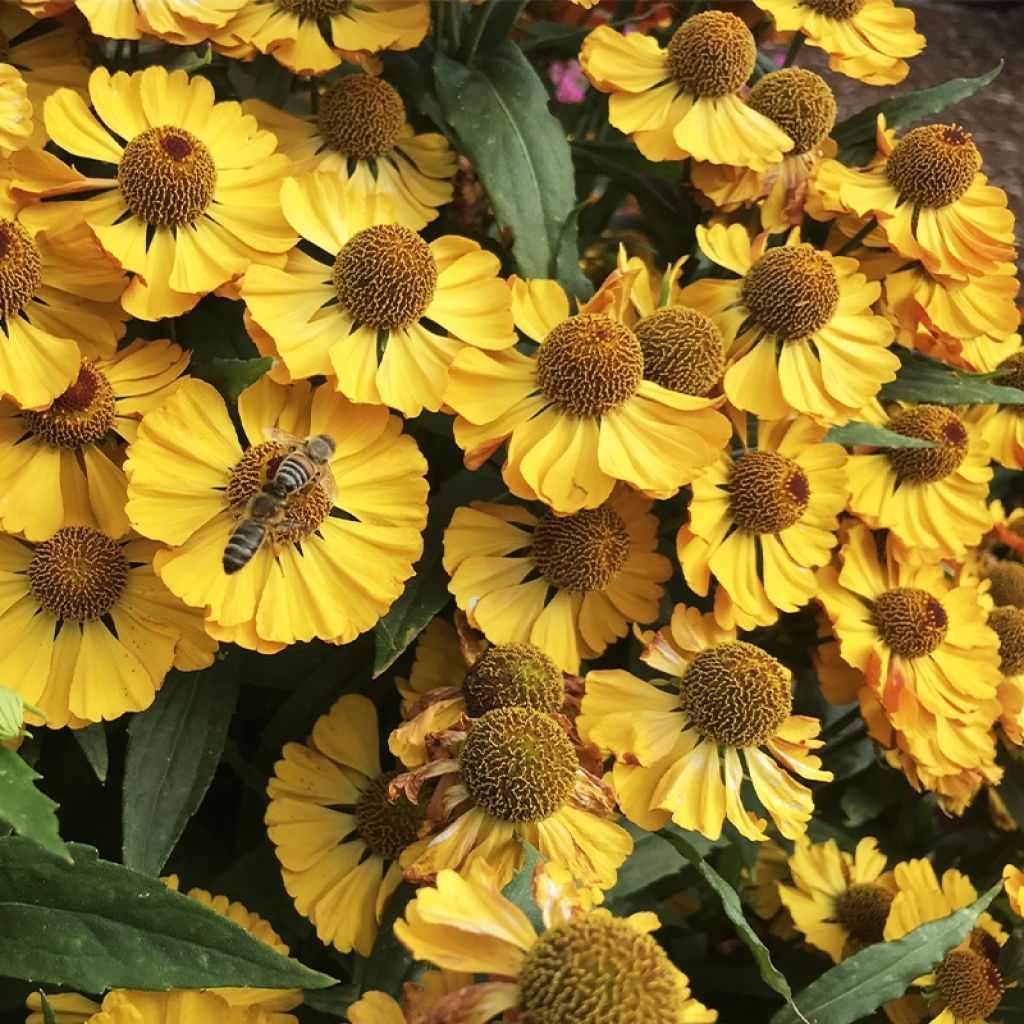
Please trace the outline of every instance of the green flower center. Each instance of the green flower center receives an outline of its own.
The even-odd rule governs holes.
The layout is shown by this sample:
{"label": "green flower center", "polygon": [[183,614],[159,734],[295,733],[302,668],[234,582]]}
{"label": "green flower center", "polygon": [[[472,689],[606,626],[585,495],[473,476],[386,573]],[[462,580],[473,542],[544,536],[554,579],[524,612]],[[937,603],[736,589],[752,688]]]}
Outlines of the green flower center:
{"label": "green flower center", "polygon": [[564,685],[562,673],[548,654],[536,646],[526,643],[512,643],[492,646],[470,667],[462,684],[468,712],[474,719],[499,707],[520,706],[553,714],[560,709],[564,700]]}
{"label": "green flower center", "polygon": [[1013,606],[1004,606],[993,609],[988,616],[988,624],[999,635],[1000,670],[1004,675],[1011,676],[1024,674],[1024,610]]}
{"label": "green flower center", "polygon": [[422,802],[414,805],[403,795],[393,802],[389,802],[387,798],[389,783],[397,776],[397,772],[382,773],[372,780],[359,798],[355,808],[356,825],[359,835],[371,852],[387,860],[395,861],[407,846],[414,841],[425,818],[425,807]]}
{"label": "green flower center", "polygon": [[1001,607],[1008,606],[1024,609],[1024,565],[1016,562],[998,562],[990,569],[987,577],[990,582],[990,594],[995,604]]}

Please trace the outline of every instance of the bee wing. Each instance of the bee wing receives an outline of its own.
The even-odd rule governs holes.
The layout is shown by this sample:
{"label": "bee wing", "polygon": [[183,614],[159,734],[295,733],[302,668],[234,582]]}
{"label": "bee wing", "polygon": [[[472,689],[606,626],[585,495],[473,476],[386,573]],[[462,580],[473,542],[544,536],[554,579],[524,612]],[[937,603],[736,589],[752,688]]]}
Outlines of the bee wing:
{"label": "bee wing", "polygon": [[268,440],[274,441],[294,447],[298,447],[304,445],[306,439],[275,426],[264,427],[264,433]]}

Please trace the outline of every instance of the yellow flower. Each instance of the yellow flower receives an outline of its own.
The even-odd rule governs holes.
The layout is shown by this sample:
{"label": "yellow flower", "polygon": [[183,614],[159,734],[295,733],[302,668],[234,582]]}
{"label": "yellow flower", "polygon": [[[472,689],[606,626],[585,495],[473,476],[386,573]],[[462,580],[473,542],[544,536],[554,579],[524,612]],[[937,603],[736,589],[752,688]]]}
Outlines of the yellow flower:
{"label": "yellow flower", "polygon": [[610,94],[608,117],[612,126],[631,136],[641,152],[651,160],[693,159],[763,170],[779,161],[794,143],[772,120],[748,106],[738,94],[753,72],[757,53],[756,41],[742,19],[724,11],[708,11],[684,20],[664,50],[653,37],[636,32],[625,36],[606,26],[598,27],[583,40],[579,65],[597,90]]}
{"label": "yellow flower", "polygon": [[[381,407],[353,405],[326,385],[313,389],[305,382],[285,387],[264,379],[242,392],[237,407],[247,440],[243,450],[223,400],[209,384],[188,379],[164,405],[144,416],[125,466],[129,479],[127,514],[137,530],[171,547],[158,554],[154,565],[166,585],[188,605],[206,609],[208,630],[218,637],[265,653],[314,636],[332,643],[346,643],[375,624],[397,598],[422,551],[421,532],[425,523],[426,465],[413,440],[401,433],[402,423]],[[332,499],[328,480],[298,490],[285,501],[285,518],[242,570],[228,576],[223,569],[224,550],[249,498],[257,492],[289,448],[288,443],[265,438],[270,427],[301,437],[327,433],[337,445],[328,469],[339,493]]]}
{"label": "yellow flower", "polygon": [[315,925],[318,938],[343,952],[355,951],[368,956],[374,942],[384,906],[402,879],[397,857],[416,836],[425,814],[422,807],[405,800],[388,803],[386,791],[396,772],[382,773],[378,752],[378,721],[374,705],[364,696],[349,694],[338,700],[328,713],[318,718],[305,744],[287,743],[266,790],[270,799],[265,818],[270,839],[274,843],[285,886],[298,911]]}
{"label": "yellow flower", "polygon": [[32,104],[27,95],[27,85],[18,70],[7,63],[0,63],[0,156],[5,157],[29,144],[34,128]]}
{"label": "yellow flower", "polygon": [[[182,45],[192,45],[206,40],[214,29],[222,27],[244,4],[247,0],[101,0],[73,0],[73,5],[77,7],[87,19],[92,32],[101,37],[116,39],[139,39],[144,35],[155,35],[171,43]],[[52,0],[25,0],[24,6],[40,17],[54,13]],[[66,0],[61,5],[63,9],[72,5],[72,0]]]}
{"label": "yellow flower", "polygon": [[90,358],[111,358],[124,331],[125,315],[118,302],[126,280],[116,265],[96,249],[84,227],[69,225],[32,235],[23,223],[0,217],[0,390],[23,408],[44,409],[76,380],[83,355]]}
{"label": "yellow flower", "polygon": [[1003,265],[1014,260],[1014,218],[1003,190],[990,186],[979,170],[982,159],[968,132],[954,124],[922,126],[914,129],[893,145],[880,114],[877,145],[883,158],[858,171],[831,160],[818,165],[810,187],[819,194],[826,208],[838,207],[861,218],[876,217],[891,247],[909,260],[920,260],[930,273],[960,279],[998,272]]}
{"label": "yellow flower", "polygon": [[430,5],[426,0],[262,0],[248,0],[235,17],[212,37],[221,51],[244,57],[256,52],[268,54],[297,75],[320,75],[340,65],[344,54],[375,53],[384,50],[404,51],[417,47],[427,33],[430,20]]}
{"label": "yellow flower", "polygon": [[216,644],[203,632],[201,614],[182,605],[156,577],[151,563],[159,545],[131,536],[118,540],[88,526],[68,526],[37,546],[0,534],[0,576],[6,596],[0,618],[0,677],[46,714],[48,728],[80,727],[149,707],[171,666],[192,671],[211,665]]}
{"label": "yellow flower", "polygon": [[[643,379],[644,357],[640,340],[613,310],[590,312],[589,305],[570,317],[568,298],[557,282],[512,280],[513,309],[518,327],[540,345],[529,355],[512,348],[495,354],[467,348],[453,362],[445,402],[456,412],[455,439],[466,452],[465,464],[476,469],[508,438],[508,452],[503,474],[510,491],[518,497],[541,500],[560,514],[596,508],[608,499],[617,481],[623,481],[653,497],[669,497],[712,462],[729,435],[728,421],[712,407],[722,400],[692,397]],[[600,295],[591,301],[605,306]]]}
{"label": "yellow flower", "polygon": [[602,506],[560,518],[548,510],[536,515],[521,504],[497,504],[476,502],[456,510],[444,538],[444,567],[451,578],[449,588],[470,622],[494,643],[532,643],[548,653],[563,672],[577,673],[581,659],[597,658],[612,641],[627,634],[629,623],[649,623],[657,617],[663,582],[672,574],[669,561],[656,552],[658,524],[647,499],[621,488]]}
{"label": "yellow flower", "polygon": [[[166,992],[154,992],[118,989],[107,993],[100,1005],[82,996],[62,993],[47,997],[59,1024],[176,1024],[186,1021],[190,1024],[293,1024],[298,1019],[289,1014],[280,1014],[257,1007],[231,1006],[213,990],[173,990]],[[43,1014],[38,1010],[27,1017],[26,1024],[44,1024]],[[31,1008],[39,1004],[38,996],[30,996],[28,1002]]]}
{"label": "yellow flower", "polygon": [[[1024,352],[1020,333],[997,344],[974,345],[968,353],[973,371],[996,374],[991,382],[999,386],[1021,389],[1021,404],[1007,403],[982,408],[978,419],[982,436],[988,446],[991,457],[1005,467],[1015,470],[1024,469]],[[997,526],[996,530],[1003,542],[1012,543],[1006,539],[1008,531]],[[1019,544],[1020,538],[1012,538]]]}
{"label": "yellow flower", "polygon": [[243,101],[243,110],[256,116],[259,122],[278,137],[280,149],[290,157],[294,174],[320,170],[337,176],[364,197],[383,193],[391,197],[397,222],[417,232],[438,216],[438,208],[452,200],[456,158],[444,136],[438,133],[417,133],[407,121],[404,104],[398,92],[382,78],[357,73],[344,75],[318,94],[319,112],[307,118],[296,117],[256,100]]}
{"label": "yellow flower", "polygon": [[770,233],[784,232],[803,221],[806,183],[814,165],[825,156],[835,156],[836,146],[829,137],[837,115],[836,99],[829,85],[816,73],[800,68],[786,68],[761,76],[747,97],[748,106],[769,118],[793,140],[794,146],[780,161],[760,170],[696,161],[691,169],[691,180],[720,210],[730,212],[753,203],[759,204],[761,226]]}
{"label": "yellow flower", "polygon": [[871,454],[851,454],[847,464],[850,492],[849,509],[873,529],[889,529],[909,551],[909,555],[919,560],[962,559],[968,547],[975,547],[991,526],[991,515],[985,503],[992,471],[977,411],[935,405],[902,403],[891,406],[887,413],[877,403],[862,412],[860,417],[904,436],[935,442],[935,447],[880,449]]}
{"label": "yellow flower", "polygon": [[430,1019],[430,1012],[450,993],[462,990],[473,983],[473,975],[447,970],[427,971],[416,984],[408,983],[404,986],[402,1006],[386,993],[372,990],[367,992],[355,1003],[348,1008],[347,1015],[350,1024],[423,1024]]}
{"label": "yellow flower", "polygon": [[431,880],[444,868],[463,871],[477,861],[485,861],[496,873],[499,885],[507,884],[522,865],[524,857],[523,839],[543,856],[566,869],[581,885],[608,889],[615,883],[617,871],[634,847],[628,832],[615,823],[615,797],[607,784],[581,764],[580,755],[570,737],[568,720],[529,707],[505,706],[486,711],[477,718],[463,717],[454,728],[429,737],[426,763],[397,777],[391,787],[393,800],[417,801],[424,785],[433,780],[440,780],[427,809],[427,824],[420,839],[405,849],[400,859],[407,878],[416,881]]}
{"label": "yellow flower", "polygon": [[82,359],[77,379],[44,411],[25,411],[5,400],[0,400],[0,477],[7,481],[0,522],[7,533],[22,533],[30,541],[45,540],[63,525],[71,522],[92,526],[113,537],[120,537],[130,528],[125,509],[127,481],[120,467],[124,452],[118,441],[134,441],[139,419],[148,410],[161,404],[174,390],[189,361],[189,354],[171,342],[137,340],[108,359]]}
{"label": "yellow flower", "polygon": [[741,789],[745,774],[782,835],[790,839],[804,832],[813,810],[811,791],[789,773],[824,782],[833,778],[812,751],[821,746],[818,719],[792,715],[791,673],[772,656],[717,625],[713,616],[679,606],[673,614],[671,635],[654,640],[649,658],[656,666],[673,667],[678,680],[644,681],[621,669],[589,672],[577,726],[583,738],[616,757],[612,780],[624,814],[641,827],[655,831],[669,821],[717,840],[727,819],[749,840],[766,841],[765,821],[742,804]]}
{"label": "yellow flower", "polygon": [[129,314],[149,321],[182,314],[192,308],[200,297],[241,275],[253,262],[282,260],[297,238],[281,214],[277,194],[289,160],[276,152],[276,137],[257,128],[254,118],[241,114],[237,103],[216,103],[212,84],[203,77],[153,66],[131,75],[97,68],[89,79],[89,98],[99,120],[79,93],[60,88],[45,102],[46,129],[55,143],[74,156],[97,162],[107,176],[86,178],[46,152],[22,151],[15,155],[16,189],[31,196],[58,198],[88,189],[92,197],[34,204],[21,213],[25,223],[46,227],[75,218],[84,220],[102,247],[133,276],[122,301]]}
{"label": "yellow flower", "polygon": [[717,463],[694,481],[688,521],[677,533],[677,552],[688,584],[695,593],[707,596],[712,577],[716,578],[715,613],[721,623],[747,629],[775,622],[781,612],[795,611],[809,602],[817,591],[814,569],[826,563],[837,540],[835,532],[847,500],[846,453],[840,446],[821,443],[826,430],[805,417],[758,424],[757,446],[743,449],[736,457],[722,451]]}
{"label": "yellow flower", "polygon": [[[451,1024],[485,1021],[512,1010],[518,1018],[533,1021],[571,1021],[575,1024],[713,1024],[718,1014],[690,997],[689,981],[671,962],[649,933],[660,925],[652,912],[616,919],[606,910],[590,910],[550,866],[535,876],[535,897],[545,926],[539,935],[526,914],[500,893],[494,874],[481,865],[464,877],[450,870],[439,873],[436,888],[421,888],[395,927],[395,933],[416,958],[450,970],[488,975],[495,979],[456,991],[434,1009],[435,1019]],[[397,1024],[402,1018],[369,1017],[366,1024]]]}
{"label": "yellow flower", "polygon": [[[996,963],[1000,948],[1007,940],[1006,933],[988,913],[983,912],[971,932],[957,947],[947,952],[931,972],[916,979],[913,984],[922,990],[928,1005],[927,1018],[930,1024],[984,1024],[997,1009],[1006,986]],[[884,933],[885,941],[892,941],[901,938],[920,925],[938,919],[970,904],[978,897],[977,891],[968,878],[956,869],[948,869],[939,881],[930,862],[922,859],[900,863],[894,869],[894,878],[898,890],[893,900]]]}
{"label": "yellow flower", "polygon": [[870,310],[880,293],[880,284],[868,281],[853,258],[834,256],[800,241],[797,231],[791,233],[784,246],[765,249],[766,235],[751,242],[742,225],[698,227],[698,244],[710,260],[740,276],[730,280],[703,278],[682,291],[683,300],[712,318],[721,330],[727,346],[726,395],[733,405],[765,419],[781,419],[795,410],[828,423],[844,423],[856,415],[885,382],[894,380],[900,359],[888,349],[895,333],[890,322]]}
{"label": "yellow flower", "polygon": [[803,32],[808,43],[828,53],[831,70],[873,85],[890,85],[903,81],[909,70],[905,58],[916,56],[925,46],[925,38],[915,31],[915,16],[912,10],[895,7],[893,0],[754,0],[761,9],[771,14],[778,30]]}
{"label": "yellow flower", "polygon": [[293,378],[334,374],[338,389],[354,402],[390,405],[408,416],[439,409],[453,358],[469,346],[491,349],[506,349],[515,343],[508,288],[498,276],[500,261],[473,241],[452,234],[428,243],[410,228],[396,224],[393,206],[387,194],[368,195],[333,174],[319,172],[283,182],[280,199],[287,219],[315,253],[293,250],[284,269],[256,266],[246,274],[241,293],[247,306],[250,329],[259,344],[261,332],[268,336]]}
{"label": "yellow flower", "polygon": [[1006,864],[1003,869],[1002,876],[1006,893],[1013,911],[1020,916],[1024,916],[1022,893],[1024,886],[1024,871],[1011,864]]}
{"label": "yellow flower", "polygon": [[839,849],[835,840],[814,844],[803,835],[797,839],[789,862],[794,885],[779,884],[778,889],[782,904],[789,910],[796,928],[812,946],[828,954],[835,963],[868,945],[882,941],[884,927],[895,889],[891,874],[886,871],[886,858],[877,848],[877,839],[866,837],[860,840],[853,855]]}

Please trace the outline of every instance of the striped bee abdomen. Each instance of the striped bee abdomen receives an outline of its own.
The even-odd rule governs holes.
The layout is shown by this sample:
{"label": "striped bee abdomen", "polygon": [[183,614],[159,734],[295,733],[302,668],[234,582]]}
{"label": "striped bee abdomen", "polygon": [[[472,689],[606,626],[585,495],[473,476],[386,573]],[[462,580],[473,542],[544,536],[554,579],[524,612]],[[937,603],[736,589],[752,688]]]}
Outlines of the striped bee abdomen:
{"label": "striped bee abdomen", "polygon": [[306,486],[315,475],[315,468],[309,459],[300,453],[292,453],[281,462],[274,476],[273,482],[283,488],[286,493],[290,494]]}
{"label": "striped bee abdomen", "polygon": [[232,574],[243,568],[253,557],[258,550],[267,532],[267,527],[262,523],[247,519],[241,521],[235,528],[230,537],[224,551],[223,558],[223,567],[226,574]]}

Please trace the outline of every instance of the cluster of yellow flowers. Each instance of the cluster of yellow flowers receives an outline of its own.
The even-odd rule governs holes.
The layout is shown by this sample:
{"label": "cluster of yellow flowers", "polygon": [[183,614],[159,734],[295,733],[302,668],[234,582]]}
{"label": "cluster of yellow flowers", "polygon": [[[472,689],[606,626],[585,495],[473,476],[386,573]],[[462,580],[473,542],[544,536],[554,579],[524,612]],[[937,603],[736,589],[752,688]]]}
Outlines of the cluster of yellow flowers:
{"label": "cluster of yellow flowers", "polygon": [[[374,626],[400,596],[424,550],[429,468],[408,422],[438,412],[469,470],[500,469],[505,497],[458,506],[444,530],[442,560],[457,611],[426,626],[400,689],[402,720],[386,739],[396,766],[381,765],[378,709],[366,696],[344,694],[304,741],[286,744],[269,783],[266,823],[288,893],[326,946],[369,955],[389,898],[403,879],[422,885],[394,930],[413,955],[437,966],[398,1003],[373,991],[350,1009],[352,1024],[485,1021],[507,1011],[532,1024],[698,1024],[715,1020],[651,936],[657,917],[595,910],[634,848],[620,815],[643,831],[675,825],[717,841],[726,825],[750,841],[795,840],[792,856],[766,842],[754,900],[781,935],[798,933],[835,960],[973,902],[968,878],[915,859],[888,870],[872,839],[850,854],[806,839],[817,783],[829,783],[819,717],[795,713],[785,614],[803,611],[817,635],[812,661],[826,702],[856,706],[887,763],[957,816],[1002,775],[996,752],[1024,744],[1024,512],[989,499],[993,466],[1024,470],[1024,375],[1012,217],[1003,191],[987,183],[972,136],[957,124],[929,124],[898,135],[879,115],[874,152],[857,167],[840,162],[833,90],[813,71],[787,65],[751,81],[758,54],[754,33],[731,9],[695,12],[667,38],[600,25],[582,39],[580,70],[607,102],[607,119],[648,161],[682,161],[704,215],[695,252],[666,267],[620,248],[615,269],[585,301],[555,281],[509,275],[492,246],[430,228],[455,193],[456,153],[446,135],[414,128],[379,54],[418,47],[430,29],[431,5],[423,0],[22,0],[0,10],[0,592],[0,681],[23,696],[31,723],[78,728],[149,708],[171,669],[201,670],[229,643],[269,656],[306,640],[345,645]],[[758,16],[827,53],[832,70],[876,86],[900,82],[925,42],[893,0],[756,0]],[[100,1005],[69,993],[52,999],[61,1022],[290,1021],[300,994],[225,990],[155,994],[116,990]],[[993,959],[1007,934],[986,914],[893,1020],[985,1021],[1004,993]],[[219,100],[204,64],[111,71],[141,37],[246,62],[265,54],[308,81],[309,115],[253,99]],[[201,345],[178,345],[175,323],[209,295],[233,301],[269,371],[231,402],[201,376]],[[886,396],[913,350],[952,369],[989,373],[1012,401],[966,406]],[[277,502],[238,572],[225,571],[225,550],[285,461],[316,434],[334,442],[327,465]],[[528,843],[547,863],[532,879],[543,931],[499,892],[523,866]],[[646,673],[590,665],[626,636],[638,640]],[[198,893],[282,950],[267,922]],[[608,986],[592,1005],[580,974]],[[1006,871],[1014,902],[1021,875]]]}

